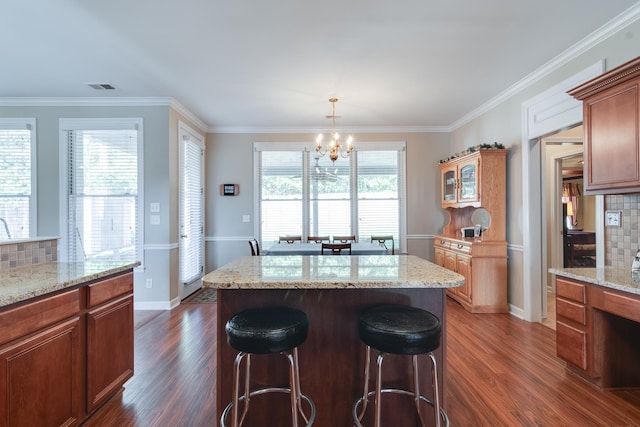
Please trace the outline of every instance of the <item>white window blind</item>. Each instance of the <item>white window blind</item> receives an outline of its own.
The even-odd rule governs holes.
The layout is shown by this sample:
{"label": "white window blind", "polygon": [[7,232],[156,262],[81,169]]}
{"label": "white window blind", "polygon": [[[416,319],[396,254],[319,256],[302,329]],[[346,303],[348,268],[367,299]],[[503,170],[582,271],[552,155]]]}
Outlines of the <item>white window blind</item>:
{"label": "white window blind", "polygon": [[139,214],[139,143],[139,132],[136,128],[126,129],[65,129],[67,147],[68,183],[67,203],[68,209],[67,248],[69,261],[95,260],[104,261],[132,261],[141,260]]}
{"label": "white window blind", "polygon": [[35,159],[35,140],[32,136],[35,123],[34,119],[0,119],[0,240],[29,238],[33,229],[32,220],[35,211],[33,198],[34,194]]}
{"label": "white window blind", "polygon": [[403,151],[358,151],[358,170],[357,174],[358,190],[358,231],[361,239],[370,240],[371,236],[392,235],[398,248],[401,226],[400,222],[404,196],[403,174],[400,173]]}
{"label": "white window blind", "polygon": [[401,248],[406,234],[405,191],[405,156],[404,143],[358,144],[357,151],[346,159],[340,158],[333,164],[328,157],[319,157],[302,144],[290,144],[296,147],[294,152],[284,144],[256,143],[256,180],[259,235],[263,246],[277,241],[278,236],[289,235],[315,236],[356,235],[359,241],[368,242],[372,235],[393,235],[397,248]]}
{"label": "white window blind", "polygon": [[183,138],[182,145],[181,174],[181,189],[180,193],[181,203],[181,217],[180,278],[181,283],[188,284],[199,278],[203,272],[203,255],[204,241],[203,218],[203,166],[203,149],[196,143],[188,138]]}
{"label": "white window blind", "polygon": [[276,242],[279,236],[290,235],[302,235],[303,221],[303,151],[262,151],[260,157],[258,171],[260,183],[259,212],[261,227],[260,242]]}

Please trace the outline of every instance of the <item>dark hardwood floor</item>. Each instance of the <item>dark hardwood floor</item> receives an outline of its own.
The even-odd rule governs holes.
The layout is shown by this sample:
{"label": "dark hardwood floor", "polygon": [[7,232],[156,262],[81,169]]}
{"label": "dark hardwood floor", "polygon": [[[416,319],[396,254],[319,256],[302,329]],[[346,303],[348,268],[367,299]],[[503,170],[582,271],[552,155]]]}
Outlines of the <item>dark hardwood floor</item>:
{"label": "dark hardwood floor", "polygon": [[[447,413],[453,426],[640,426],[640,391],[600,391],[567,373],[563,362],[555,356],[555,332],[541,324],[529,323],[505,314],[486,314],[472,315],[466,312],[455,302],[447,300],[448,358],[446,393]],[[135,376],[125,384],[125,391],[98,411],[84,426],[217,426],[214,392],[216,372],[215,331],[216,304],[183,304],[170,312],[135,312]],[[342,426],[351,425],[347,419]]]}

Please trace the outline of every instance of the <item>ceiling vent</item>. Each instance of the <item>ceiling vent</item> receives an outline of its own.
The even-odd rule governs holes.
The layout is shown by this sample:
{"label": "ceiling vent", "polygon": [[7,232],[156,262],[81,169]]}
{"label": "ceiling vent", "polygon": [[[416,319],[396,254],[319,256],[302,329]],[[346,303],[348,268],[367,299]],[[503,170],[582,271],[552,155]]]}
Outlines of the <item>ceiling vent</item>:
{"label": "ceiling vent", "polygon": [[88,86],[96,90],[115,90],[115,88],[113,85],[106,83],[92,83],[88,84]]}

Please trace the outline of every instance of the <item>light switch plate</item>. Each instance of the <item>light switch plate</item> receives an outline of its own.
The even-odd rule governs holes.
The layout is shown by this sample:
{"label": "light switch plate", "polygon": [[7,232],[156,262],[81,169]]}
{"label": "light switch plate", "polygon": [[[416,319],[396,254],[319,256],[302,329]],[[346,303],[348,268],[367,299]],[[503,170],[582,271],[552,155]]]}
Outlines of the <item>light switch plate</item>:
{"label": "light switch plate", "polygon": [[621,211],[606,211],[605,214],[605,226],[608,227],[621,227]]}
{"label": "light switch plate", "polygon": [[250,215],[242,215],[242,221],[243,223],[247,223],[250,222]]}
{"label": "light switch plate", "polygon": [[153,225],[159,225],[160,223],[160,216],[158,215],[151,215],[150,218],[150,223]]}
{"label": "light switch plate", "polygon": [[153,202],[155,203],[150,203],[150,212],[160,212],[160,203],[157,203]]}

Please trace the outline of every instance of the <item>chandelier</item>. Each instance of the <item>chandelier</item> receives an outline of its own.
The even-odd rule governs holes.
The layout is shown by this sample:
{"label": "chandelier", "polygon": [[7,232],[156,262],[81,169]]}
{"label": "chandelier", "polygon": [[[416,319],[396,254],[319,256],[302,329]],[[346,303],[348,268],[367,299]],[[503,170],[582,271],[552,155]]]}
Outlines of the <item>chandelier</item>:
{"label": "chandelier", "polygon": [[335,105],[339,98],[330,98],[328,101],[332,103],[332,114],[325,117],[332,119],[332,128],[331,139],[324,149],[322,146],[323,135],[321,132],[316,139],[316,150],[319,155],[323,156],[328,153],[332,162],[334,162],[340,157],[347,158],[353,150],[353,137],[349,135],[346,142],[347,146],[346,149],[340,144],[340,135],[336,130],[335,123],[335,119],[340,117],[335,115]]}

